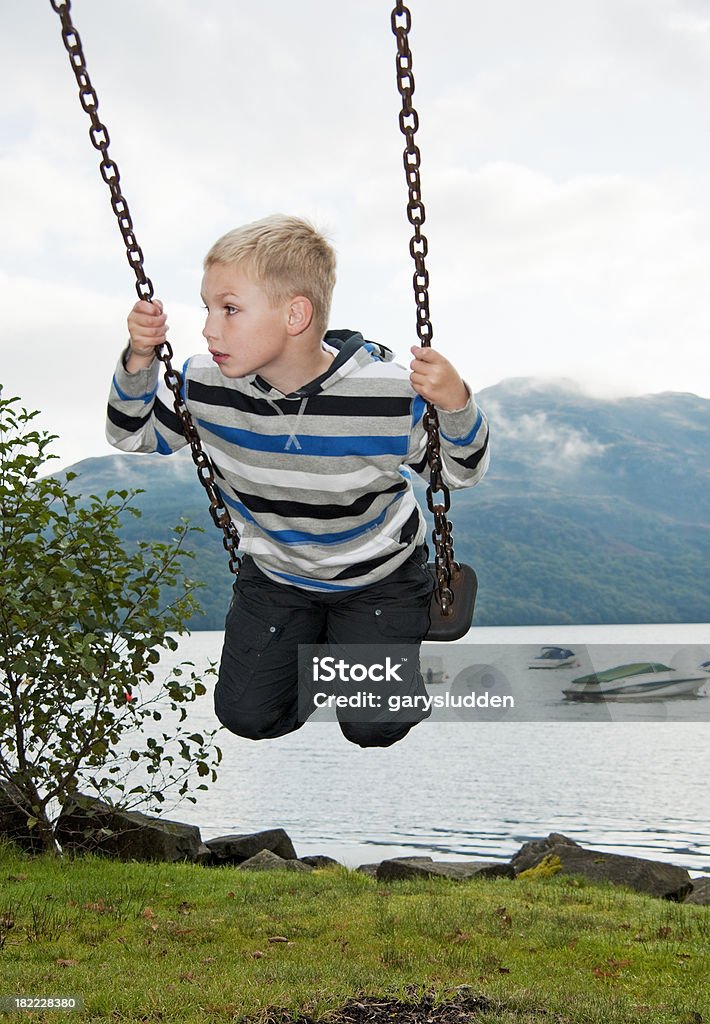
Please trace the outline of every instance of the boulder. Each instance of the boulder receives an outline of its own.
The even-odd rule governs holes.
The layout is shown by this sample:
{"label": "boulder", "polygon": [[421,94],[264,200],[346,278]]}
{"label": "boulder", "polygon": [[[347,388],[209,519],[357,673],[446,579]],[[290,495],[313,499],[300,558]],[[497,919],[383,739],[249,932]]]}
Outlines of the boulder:
{"label": "boulder", "polygon": [[26,852],[33,853],[40,853],[43,848],[43,844],[35,831],[28,826],[28,821],[31,811],[25,805],[20,791],[12,782],[4,781],[0,783],[0,836],[13,842]]}
{"label": "boulder", "polygon": [[214,864],[240,864],[253,857],[264,849],[276,854],[279,858],[286,860],[296,859],[297,855],[290,838],[283,828],[275,828],[250,834],[227,835],[208,840],[206,844],[212,853]]}
{"label": "boulder", "polygon": [[380,863],[379,861],[375,863],[368,863],[360,865],[356,869],[357,871],[366,875],[369,877],[376,878]]}
{"label": "boulder", "polygon": [[553,847],[561,845],[569,845],[581,849],[578,843],[559,833],[551,833],[545,838],[527,841],[511,859],[510,863],[514,868],[516,875],[538,864],[550,851]]}
{"label": "boulder", "polygon": [[312,872],[314,869],[310,866],[297,859],[286,859],[279,856],[268,850],[264,849],[255,855],[244,861],[237,866],[237,870],[258,870],[262,871],[275,870],[284,870],[302,872]]}
{"label": "boulder", "polygon": [[463,881],[474,877],[487,878],[501,877],[514,878],[516,873],[510,864],[474,861],[452,862],[433,861],[431,857],[410,857],[389,859],[381,862],[376,871],[377,881],[389,881],[423,877],[441,877],[459,881]]}
{"label": "boulder", "polygon": [[316,869],[336,866],[341,867],[340,863],[336,860],[326,855],[310,855],[299,858],[301,862],[306,864]]}
{"label": "boulder", "polygon": [[195,861],[204,858],[199,827],[190,824],[152,817],[138,811],[120,811],[95,798],[78,794],[63,809],[57,822],[56,836],[64,851],[101,853],[124,860],[159,861]]}
{"label": "boulder", "polygon": [[212,853],[206,844],[201,842],[197,850],[194,858],[194,862],[203,866],[212,866],[214,863],[214,859]]}
{"label": "boulder", "polygon": [[584,848],[569,838],[553,833],[545,839],[526,843],[510,862],[517,875],[537,869],[545,873],[562,873],[572,875],[579,875],[596,882],[606,881],[654,896],[682,902],[692,889],[693,883],[687,870],[673,865],[631,856],[614,854]]}
{"label": "boulder", "polygon": [[693,884],[692,890],[686,898],[684,902],[699,905],[710,906],[710,876],[703,876],[692,880]]}

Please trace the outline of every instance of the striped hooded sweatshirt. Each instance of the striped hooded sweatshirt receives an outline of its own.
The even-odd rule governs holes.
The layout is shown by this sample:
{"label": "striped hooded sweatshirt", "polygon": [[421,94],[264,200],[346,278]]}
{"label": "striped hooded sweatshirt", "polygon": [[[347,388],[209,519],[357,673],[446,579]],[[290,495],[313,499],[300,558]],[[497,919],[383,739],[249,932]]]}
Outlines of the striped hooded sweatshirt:
{"label": "striped hooded sweatshirt", "polygon": [[[427,477],[426,434],[423,425],[424,401],[412,390],[407,369],[393,362],[392,352],[350,331],[329,331],[322,343],[335,357],[324,374],[286,396],[258,376],[225,379],[208,354],[190,357],[183,368],[183,397],[204,446],[213,463],[219,490],[241,536],[240,552],[249,555],[270,579],[314,591],[341,591],[372,584],[393,572],[425,538],[426,524],[413,492],[410,468]],[[107,439],[121,451],[173,453],[187,444],[172,406],[172,396],[161,379],[159,360],[131,375],[124,369],[123,356],[113,378],[108,406]],[[486,419],[471,396],[464,409],[439,413],[444,482],[452,489],[476,484],[487,468],[488,429]]]}

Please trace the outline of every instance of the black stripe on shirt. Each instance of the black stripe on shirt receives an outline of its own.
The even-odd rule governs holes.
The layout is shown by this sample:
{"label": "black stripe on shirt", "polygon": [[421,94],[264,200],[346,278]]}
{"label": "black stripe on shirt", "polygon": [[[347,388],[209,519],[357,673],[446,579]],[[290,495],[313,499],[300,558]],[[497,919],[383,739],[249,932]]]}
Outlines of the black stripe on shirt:
{"label": "black stripe on shirt", "polygon": [[149,410],[145,416],[139,417],[129,416],[121,412],[110,404],[107,407],[107,415],[110,422],[120,429],[130,433],[136,433],[143,428],[150,418],[151,413]]}
{"label": "black stripe on shirt", "polygon": [[[331,579],[336,580],[343,578],[350,579],[355,579],[360,576],[365,575],[392,560],[393,556],[391,552],[385,556],[354,564],[343,570]],[[405,544],[409,543],[419,530],[420,518],[421,513],[418,505],[400,531],[400,543]]]}
{"label": "black stripe on shirt", "polygon": [[157,400],[154,407],[155,419],[169,430],[176,434],[180,435],[184,434],[181,422],[174,410]]}
{"label": "black stripe on shirt", "polygon": [[293,501],[289,499],[281,500],[270,500],[262,496],[238,492],[239,499],[249,511],[255,514],[262,513],[270,513],[290,519],[301,517],[317,520],[335,519],[362,515],[380,495],[394,494],[407,489],[407,482],[403,480],[382,491],[366,492],[349,505],[329,504],[322,504],[322,492],[317,492],[314,496],[314,503]]}
{"label": "black stripe on shirt", "polygon": [[419,462],[415,463],[414,462],[408,463],[415,472],[421,476],[428,467],[428,461],[426,453]]}
{"label": "black stripe on shirt", "polygon": [[[407,396],[351,396],[320,394],[308,397],[307,415],[346,417],[410,417],[412,399]],[[187,400],[210,406],[217,406],[255,415],[266,416],[279,415],[279,410],[283,413],[293,413],[305,396],[297,395],[292,398],[274,399],[270,402],[265,399],[257,398],[223,386],[205,384],[201,381],[187,380]]]}
{"label": "black stripe on shirt", "polygon": [[[143,416],[129,416],[114,407],[109,403],[107,407],[107,415],[110,422],[117,427],[129,433],[137,433],[149,422],[151,415],[151,409]],[[183,433],[181,423],[174,411],[157,401],[153,408],[156,420],[172,432],[179,435]]]}
{"label": "black stripe on shirt", "polygon": [[333,577],[328,581],[336,581],[341,579],[354,580],[375,570],[393,559],[394,555],[390,551],[387,555],[354,564],[347,567]]}
{"label": "black stripe on shirt", "polygon": [[409,544],[418,532],[421,519],[421,513],[418,504],[400,531],[399,540],[400,544]]}
{"label": "black stripe on shirt", "polygon": [[474,452],[466,458],[459,458],[454,455],[449,455],[452,461],[464,468],[471,469],[475,469],[484,457],[488,447],[488,432],[487,430],[485,440],[481,448]]}

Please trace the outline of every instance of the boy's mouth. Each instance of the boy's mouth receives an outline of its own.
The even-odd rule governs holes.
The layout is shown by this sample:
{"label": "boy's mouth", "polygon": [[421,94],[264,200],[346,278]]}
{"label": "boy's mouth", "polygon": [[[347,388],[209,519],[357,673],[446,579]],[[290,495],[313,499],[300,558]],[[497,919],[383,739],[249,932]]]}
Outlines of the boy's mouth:
{"label": "boy's mouth", "polygon": [[228,358],[227,354],[217,351],[213,350],[209,350],[214,362],[220,363]]}

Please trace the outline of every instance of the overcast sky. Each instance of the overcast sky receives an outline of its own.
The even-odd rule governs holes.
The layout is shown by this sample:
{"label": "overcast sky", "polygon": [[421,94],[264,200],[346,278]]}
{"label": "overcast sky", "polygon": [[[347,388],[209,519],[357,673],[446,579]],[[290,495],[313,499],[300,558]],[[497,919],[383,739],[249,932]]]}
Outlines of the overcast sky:
{"label": "overcast sky", "polygon": [[[597,394],[619,396],[671,390],[710,396],[710,5],[704,0],[411,0],[414,61],[435,341],[477,391],[512,376],[564,377]],[[392,347],[403,361],[416,338],[395,74],[389,3],[380,0],[241,3],[231,0],[74,0],[72,8],[149,273],[170,315],[172,344],[180,361],[202,347],[199,291],[202,257],[214,239],[235,225],[279,211],[307,216],[326,230],[339,254],[339,274],[331,326],[354,328]],[[60,35],[59,21],[48,0],[24,0],[3,9],[0,186],[1,382],[29,407],[43,409],[42,425],[62,438],[56,449],[64,464],[110,451],[103,436],[105,398],[114,363],[126,339],[125,318],[135,299],[134,285]]]}

